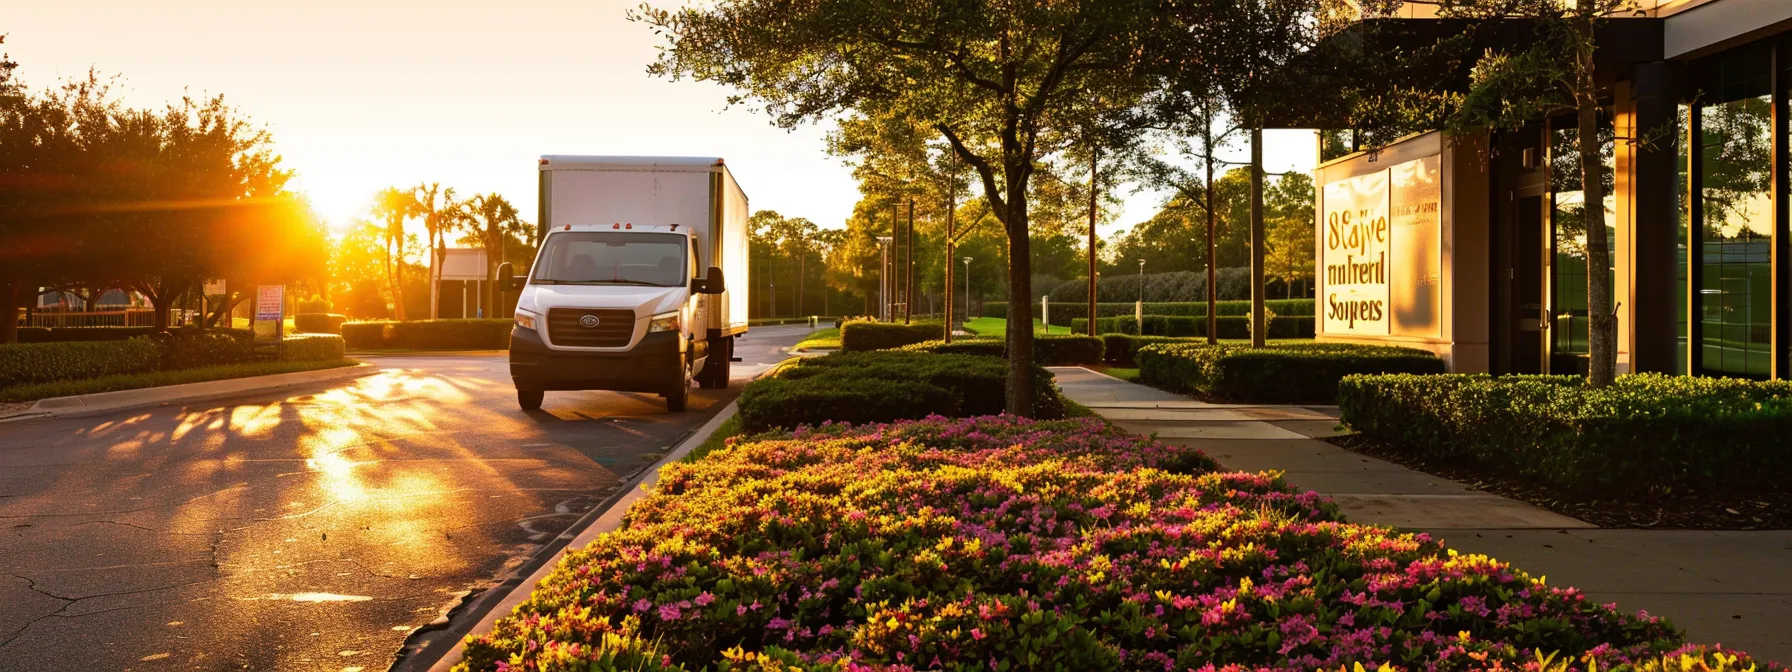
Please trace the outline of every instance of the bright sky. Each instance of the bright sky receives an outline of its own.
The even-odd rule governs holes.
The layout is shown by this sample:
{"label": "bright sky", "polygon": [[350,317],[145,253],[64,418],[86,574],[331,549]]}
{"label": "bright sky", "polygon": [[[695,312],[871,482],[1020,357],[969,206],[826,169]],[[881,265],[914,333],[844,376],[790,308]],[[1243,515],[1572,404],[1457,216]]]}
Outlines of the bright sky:
{"label": "bright sky", "polygon": [[[831,227],[841,226],[859,195],[848,168],[825,152],[825,129],[809,126],[792,133],[773,127],[765,116],[743,109],[723,110],[727,90],[711,84],[650,78],[643,68],[654,59],[658,37],[624,17],[636,0],[535,0],[504,2],[453,0],[312,0],[308,2],[57,0],[53,2],[10,2],[0,17],[0,31],[25,83],[40,87],[94,70],[122,76],[122,97],[131,106],[158,106],[184,93],[219,94],[272,132],[287,166],[300,174],[297,185],[337,227],[366,210],[373,194],[381,188],[437,181],[464,194],[501,192],[533,222],[536,210],[536,158],[542,154],[621,154],[720,156],[729,161],[755,209],[772,209]],[[1314,151],[1310,131],[1271,132],[1266,145],[1267,170],[1311,169]],[[1156,211],[1161,194],[1131,194],[1115,226],[1133,225]]]}

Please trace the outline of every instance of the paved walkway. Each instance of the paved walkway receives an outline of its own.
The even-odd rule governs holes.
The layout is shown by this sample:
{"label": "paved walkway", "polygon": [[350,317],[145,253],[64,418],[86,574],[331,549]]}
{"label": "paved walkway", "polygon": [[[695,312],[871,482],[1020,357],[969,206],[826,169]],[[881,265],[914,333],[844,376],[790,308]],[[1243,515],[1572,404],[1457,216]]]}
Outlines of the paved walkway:
{"label": "paved walkway", "polygon": [[1336,406],[1214,405],[1075,367],[1052,368],[1066,395],[1126,429],[1174,443],[1198,447],[1228,468],[1249,471],[1281,469],[1290,483],[1331,496],[1351,520],[1427,532],[1461,551],[1487,554],[1549,579],[1552,584],[1577,586],[1596,600],[1617,602],[1620,608],[1667,616],[1699,643],[1720,643],[1773,661],[1792,662],[1792,531],[1708,531],[1604,529],[1515,500],[1474,490],[1456,482],[1341,449],[1318,439],[1338,434]]}

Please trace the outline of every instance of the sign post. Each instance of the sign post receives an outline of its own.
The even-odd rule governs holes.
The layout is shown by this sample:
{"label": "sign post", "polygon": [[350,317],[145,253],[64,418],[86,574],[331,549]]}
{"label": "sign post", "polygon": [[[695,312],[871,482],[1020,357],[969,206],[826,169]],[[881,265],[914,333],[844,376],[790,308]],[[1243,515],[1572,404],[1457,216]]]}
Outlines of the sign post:
{"label": "sign post", "polygon": [[261,285],[257,287],[255,308],[252,324],[254,338],[257,342],[278,343],[282,340],[284,315],[284,285]]}

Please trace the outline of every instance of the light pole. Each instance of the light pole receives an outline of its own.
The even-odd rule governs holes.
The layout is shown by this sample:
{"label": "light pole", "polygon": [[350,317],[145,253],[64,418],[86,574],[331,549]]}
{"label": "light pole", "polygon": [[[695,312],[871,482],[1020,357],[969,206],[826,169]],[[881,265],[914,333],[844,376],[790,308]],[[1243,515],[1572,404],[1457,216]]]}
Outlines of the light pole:
{"label": "light pole", "polygon": [[889,236],[878,236],[882,257],[882,261],[880,265],[880,313],[879,318],[884,321],[888,321],[889,313],[888,293],[889,287],[888,277],[889,263],[889,244],[894,238]]}
{"label": "light pole", "polygon": [[1143,278],[1146,260],[1142,258],[1138,259],[1139,267],[1139,287],[1137,303],[1135,305],[1135,321],[1136,335],[1143,335],[1143,294],[1144,282]]}
{"label": "light pole", "polygon": [[965,268],[965,303],[963,313],[966,322],[970,319],[969,312],[971,308],[970,297],[970,282],[969,267],[973,258],[967,256],[962,258]]}

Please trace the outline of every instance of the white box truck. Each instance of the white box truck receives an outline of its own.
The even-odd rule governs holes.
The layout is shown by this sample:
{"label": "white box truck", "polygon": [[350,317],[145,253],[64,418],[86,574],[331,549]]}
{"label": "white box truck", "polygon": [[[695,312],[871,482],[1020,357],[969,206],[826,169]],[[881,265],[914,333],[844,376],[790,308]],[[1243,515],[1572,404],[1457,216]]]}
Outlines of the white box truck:
{"label": "white box truck", "polygon": [[499,270],[509,289],[519,290],[508,362],[521,408],[539,409],[547,390],[605,390],[656,393],[664,397],[670,412],[684,411],[691,380],[711,389],[728,386],[734,339],[747,332],[748,290],[747,199],[721,158],[583,156],[548,155],[540,159],[539,251],[527,276],[514,276],[507,264]]}

